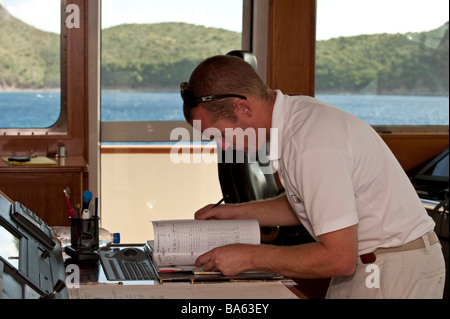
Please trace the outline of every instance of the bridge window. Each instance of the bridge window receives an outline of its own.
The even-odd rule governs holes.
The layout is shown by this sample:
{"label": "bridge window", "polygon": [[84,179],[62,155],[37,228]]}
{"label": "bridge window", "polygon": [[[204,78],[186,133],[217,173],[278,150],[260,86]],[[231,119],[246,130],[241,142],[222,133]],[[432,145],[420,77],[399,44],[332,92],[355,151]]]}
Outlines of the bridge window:
{"label": "bridge window", "polygon": [[[102,4],[102,60],[101,67],[102,81],[101,110],[102,132],[102,142],[132,142],[169,141],[170,126],[177,127],[185,125],[182,110],[182,101],[179,94],[179,85],[188,79],[195,67],[204,59],[212,55],[223,54],[241,48],[243,0],[221,1],[198,0],[188,1],[176,0],[164,1],[130,0],[125,8],[121,0],[104,0]],[[157,122],[166,121],[163,132],[158,130],[158,123],[147,123],[142,126],[136,126],[136,122]],[[126,137],[119,133],[126,132]]]}
{"label": "bridge window", "polygon": [[61,1],[3,0],[0,4],[0,109],[0,130],[3,135],[16,134],[21,129],[28,129],[35,134],[39,134],[40,130],[47,133],[59,121],[58,127],[61,127],[60,123],[65,120],[61,104],[61,61],[60,57],[61,39]]}
{"label": "bridge window", "polygon": [[372,125],[449,125],[449,102],[449,2],[445,0],[436,0],[425,2],[419,0],[375,1],[340,0],[317,0],[316,84],[316,97],[337,106],[362,118]]}

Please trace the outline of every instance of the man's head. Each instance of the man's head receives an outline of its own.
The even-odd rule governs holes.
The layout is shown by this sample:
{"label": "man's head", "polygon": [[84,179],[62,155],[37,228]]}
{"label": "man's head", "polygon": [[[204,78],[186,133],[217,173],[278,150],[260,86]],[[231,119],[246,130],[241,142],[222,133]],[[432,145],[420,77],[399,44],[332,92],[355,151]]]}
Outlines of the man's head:
{"label": "man's head", "polygon": [[223,136],[225,128],[234,128],[238,127],[244,130],[251,128],[256,129],[261,126],[262,113],[259,107],[272,99],[271,91],[260,78],[251,65],[240,58],[231,56],[214,56],[203,61],[193,72],[188,83],[181,84],[181,92],[183,99],[183,112],[188,123],[193,124],[194,120],[200,120],[202,133],[205,129],[214,127],[218,129]]}
{"label": "man's head", "polygon": [[235,98],[251,96],[266,100],[268,88],[253,69],[252,66],[240,58],[231,56],[214,56],[203,61],[192,73],[188,83],[184,84],[184,91],[197,97],[216,95],[237,95],[240,97],[227,97],[210,101],[211,102],[189,103],[185,98],[183,108],[184,114],[187,121],[192,124],[193,114],[197,106],[202,106],[207,108],[213,119],[223,118],[224,119],[237,120],[234,111]]}

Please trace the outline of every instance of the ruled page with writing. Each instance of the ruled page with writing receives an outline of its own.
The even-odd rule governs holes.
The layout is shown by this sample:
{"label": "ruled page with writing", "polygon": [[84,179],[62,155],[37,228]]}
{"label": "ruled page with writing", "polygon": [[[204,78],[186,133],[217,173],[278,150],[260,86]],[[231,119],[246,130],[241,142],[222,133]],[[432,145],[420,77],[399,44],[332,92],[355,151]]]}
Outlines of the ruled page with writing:
{"label": "ruled page with writing", "polygon": [[204,253],[217,247],[236,243],[253,244],[255,245],[260,244],[260,230],[258,221],[254,220],[169,220],[165,221],[153,221],[154,236],[153,259],[156,266],[194,265],[197,258]]}

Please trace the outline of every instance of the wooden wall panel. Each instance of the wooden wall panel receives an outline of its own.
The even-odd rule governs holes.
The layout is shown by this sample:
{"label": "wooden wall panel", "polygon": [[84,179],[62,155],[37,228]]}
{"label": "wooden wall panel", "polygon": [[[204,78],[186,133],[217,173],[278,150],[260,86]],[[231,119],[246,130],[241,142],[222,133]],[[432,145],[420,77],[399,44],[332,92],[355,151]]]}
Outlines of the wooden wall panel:
{"label": "wooden wall panel", "polygon": [[449,146],[449,134],[448,133],[422,133],[424,134],[416,133],[397,133],[390,134],[380,133],[380,135],[394,154],[405,171],[410,175],[415,175],[418,169],[419,169],[444,150]]}
{"label": "wooden wall panel", "polygon": [[81,157],[71,157],[58,159],[58,165],[54,166],[39,167],[19,166],[7,166],[5,162],[0,162],[0,191],[7,195],[11,200],[20,202],[35,213],[47,223],[52,226],[58,226],[69,225],[68,215],[68,211],[64,197],[63,190],[69,188],[71,195],[71,206],[75,208],[77,205],[81,206],[81,201],[85,175],[88,169],[85,160]]}
{"label": "wooden wall panel", "polygon": [[274,89],[279,89],[286,94],[298,94],[314,96],[315,88],[315,45],[316,5],[316,0],[271,0],[269,4],[268,59],[267,84]]}

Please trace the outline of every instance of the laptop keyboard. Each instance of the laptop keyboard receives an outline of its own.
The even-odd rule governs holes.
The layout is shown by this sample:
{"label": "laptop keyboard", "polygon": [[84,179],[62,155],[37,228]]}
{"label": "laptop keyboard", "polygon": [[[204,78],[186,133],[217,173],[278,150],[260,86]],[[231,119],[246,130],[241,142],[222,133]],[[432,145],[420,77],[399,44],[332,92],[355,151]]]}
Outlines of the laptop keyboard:
{"label": "laptop keyboard", "polygon": [[123,275],[123,278],[116,267],[116,265],[113,260],[108,260],[109,264],[114,275],[115,280],[154,280],[155,278],[153,271],[150,268],[145,262],[124,262],[118,259],[117,263]]}
{"label": "laptop keyboard", "polygon": [[138,253],[132,256],[127,256],[120,251],[119,252],[109,251],[100,251],[100,258],[104,272],[108,280],[113,281],[151,280],[155,280],[157,277],[149,259],[146,254],[146,253],[139,249],[135,249]]}

